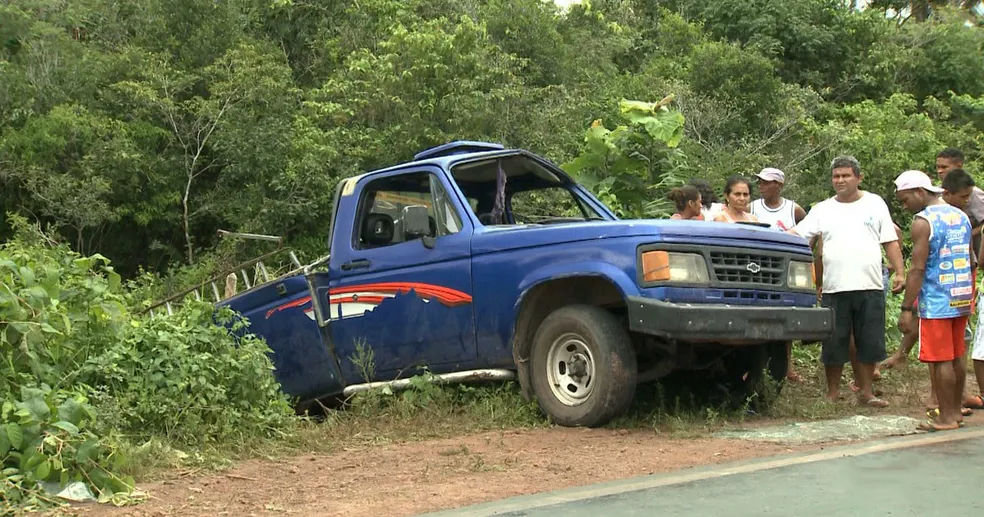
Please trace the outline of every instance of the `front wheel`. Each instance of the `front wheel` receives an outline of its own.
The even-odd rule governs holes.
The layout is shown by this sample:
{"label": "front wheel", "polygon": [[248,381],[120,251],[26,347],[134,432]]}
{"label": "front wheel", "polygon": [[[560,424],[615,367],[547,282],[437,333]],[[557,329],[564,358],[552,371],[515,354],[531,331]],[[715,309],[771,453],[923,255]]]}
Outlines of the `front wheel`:
{"label": "front wheel", "polygon": [[637,362],[628,331],[613,315],[603,309],[591,306],[577,305],[562,308],[550,314],[543,322],[534,336],[531,360],[531,384],[541,410],[559,425],[592,427],[599,426],[624,413],[632,402],[635,390],[637,374]]}

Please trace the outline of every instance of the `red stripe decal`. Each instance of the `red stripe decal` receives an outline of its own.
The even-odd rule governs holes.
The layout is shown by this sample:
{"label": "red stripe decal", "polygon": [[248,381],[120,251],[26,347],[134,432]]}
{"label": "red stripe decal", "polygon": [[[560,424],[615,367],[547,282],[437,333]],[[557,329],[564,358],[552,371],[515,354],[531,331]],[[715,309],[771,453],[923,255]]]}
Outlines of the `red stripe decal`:
{"label": "red stripe decal", "polygon": [[290,308],[299,307],[311,302],[311,296],[307,296],[288,303],[274,308],[266,312],[266,319],[269,319],[274,313],[282,311]]}
{"label": "red stripe decal", "polygon": [[472,298],[469,294],[449,288],[432,284],[412,282],[383,282],[379,283],[346,286],[330,290],[332,295],[345,294],[369,291],[406,294],[413,290],[420,296],[424,298],[435,298],[445,305],[451,307],[472,303]]}
{"label": "red stripe decal", "polygon": [[347,296],[331,299],[332,304],[348,303],[377,304],[390,297],[383,296],[363,295],[353,295],[351,296]]}
{"label": "red stripe decal", "polygon": [[[349,294],[353,295],[329,300],[331,304],[346,303],[353,303],[378,304],[388,297],[376,295],[356,295],[356,293],[368,292],[402,294],[407,294],[412,290],[419,296],[426,299],[436,299],[445,306],[455,307],[472,303],[472,298],[469,294],[449,288],[432,284],[413,282],[383,282],[377,283],[346,286],[330,290],[329,297]],[[307,296],[274,308],[265,313],[267,318],[280,311],[305,305],[311,301],[311,297]]]}

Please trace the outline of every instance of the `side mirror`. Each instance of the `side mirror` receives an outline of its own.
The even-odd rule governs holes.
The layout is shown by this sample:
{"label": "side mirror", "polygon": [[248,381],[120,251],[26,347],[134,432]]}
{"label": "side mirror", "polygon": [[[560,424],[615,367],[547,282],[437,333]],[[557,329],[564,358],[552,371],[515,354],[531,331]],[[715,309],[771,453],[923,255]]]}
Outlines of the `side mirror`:
{"label": "side mirror", "polygon": [[408,205],[403,208],[402,215],[403,228],[405,241],[408,241],[420,238],[423,242],[424,246],[428,248],[433,248],[435,243],[435,238],[431,233],[430,222],[427,207],[420,205]]}

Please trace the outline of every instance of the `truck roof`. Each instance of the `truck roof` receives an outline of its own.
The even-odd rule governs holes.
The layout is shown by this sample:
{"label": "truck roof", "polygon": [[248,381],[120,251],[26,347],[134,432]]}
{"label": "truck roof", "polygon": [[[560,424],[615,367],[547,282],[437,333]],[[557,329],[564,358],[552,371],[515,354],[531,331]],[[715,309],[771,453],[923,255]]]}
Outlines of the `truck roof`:
{"label": "truck roof", "polygon": [[423,150],[414,155],[413,160],[371,171],[353,178],[359,178],[371,174],[381,173],[411,166],[428,165],[434,165],[446,170],[456,162],[461,160],[517,153],[526,153],[522,149],[506,148],[502,145],[497,143],[465,140],[458,140]]}

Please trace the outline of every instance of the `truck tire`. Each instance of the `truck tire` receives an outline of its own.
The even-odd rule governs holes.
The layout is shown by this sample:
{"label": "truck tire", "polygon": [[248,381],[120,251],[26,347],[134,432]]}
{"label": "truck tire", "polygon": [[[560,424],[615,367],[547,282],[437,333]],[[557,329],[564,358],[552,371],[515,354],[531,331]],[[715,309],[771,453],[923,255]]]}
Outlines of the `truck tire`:
{"label": "truck tire", "polygon": [[613,315],[601,308],[583,305],[573,305],[558,309],[546,317],[535,334],[532,346],[530,376],[533,390],[541,410],[557,424],[572,427],[594,427],[602,425],[625,412],[631,404],[635,391],[637,375],[637,362],[628,331]]}
{"label": "truck tire", "polygon": [[725,367],[732,402],[737,406],[748,405],[752,408],[760,410],[769,407],[777,398],[785,381],[788,365],[785,342],[770,342],[763,344],[738,348],[731,357],[726,358]]}

